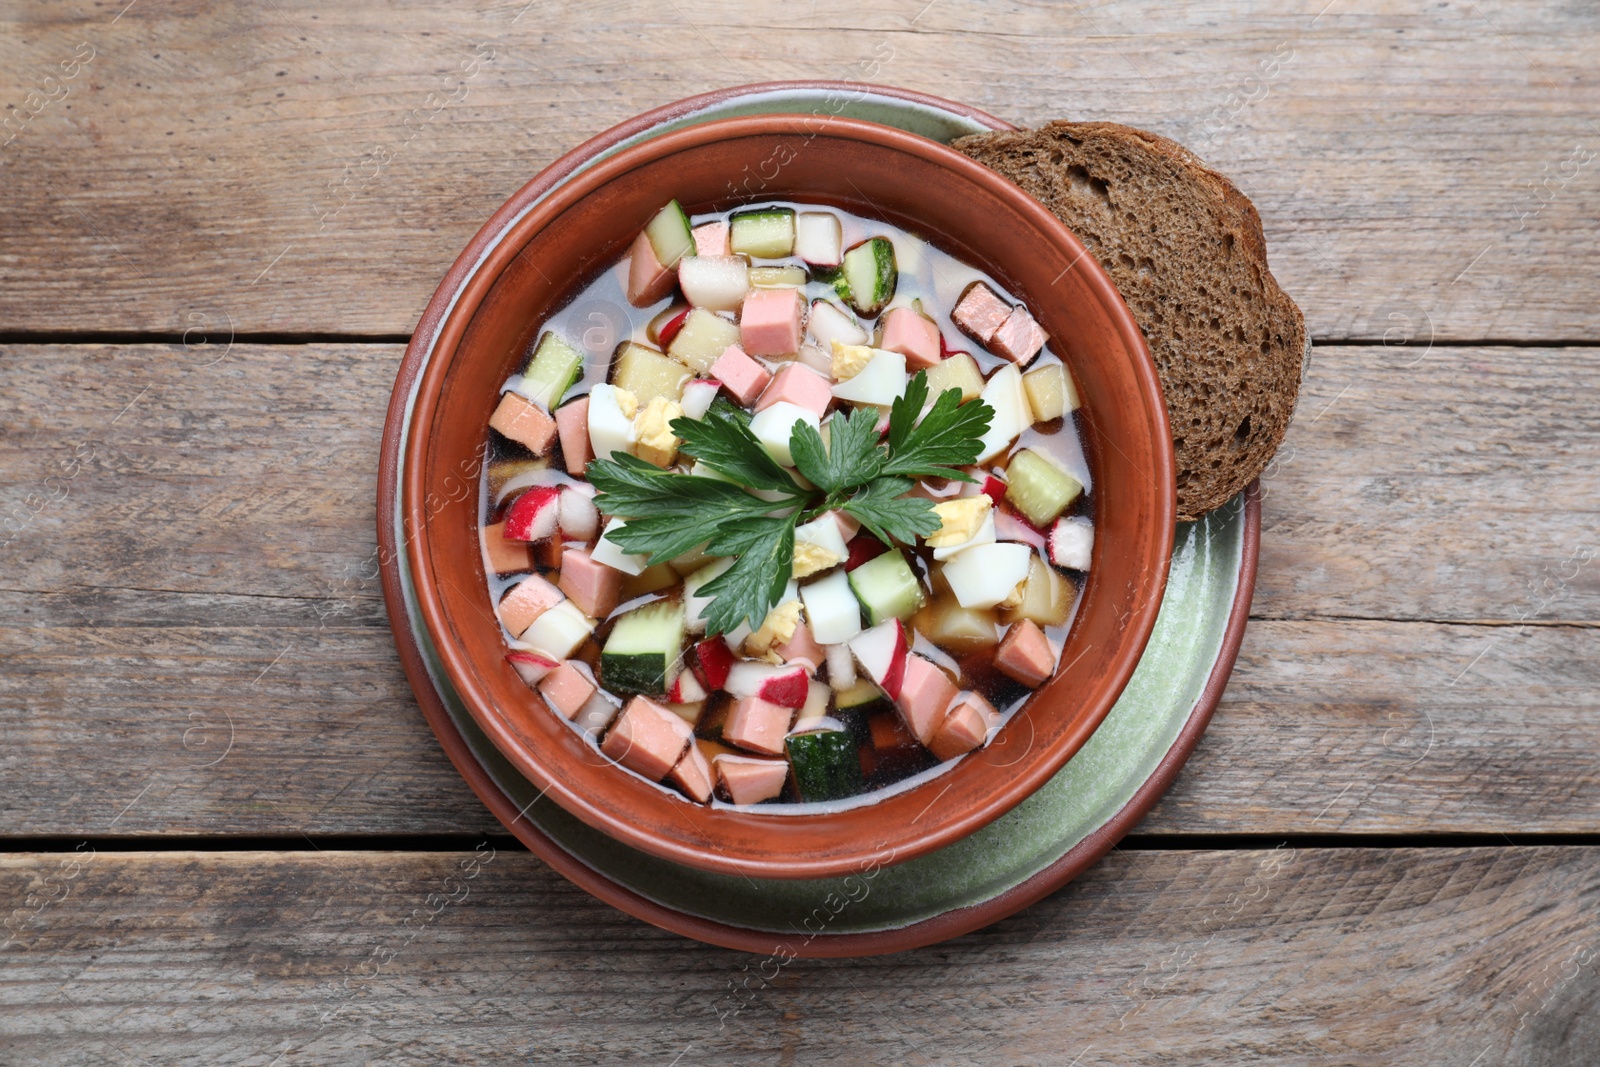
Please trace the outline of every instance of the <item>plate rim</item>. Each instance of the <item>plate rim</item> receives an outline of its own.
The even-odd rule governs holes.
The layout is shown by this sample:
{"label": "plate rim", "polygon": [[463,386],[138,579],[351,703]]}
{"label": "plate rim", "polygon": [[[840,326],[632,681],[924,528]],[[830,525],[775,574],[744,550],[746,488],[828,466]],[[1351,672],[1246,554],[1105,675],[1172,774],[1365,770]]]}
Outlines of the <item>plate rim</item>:
{"label": "plate rim", "polygon": [[[400,460],[411,397],[444,318],[459,297],[465,279],[493,247],[513,219],[600,154],[654,128],[730,99],[784,91],[847,92],[890,98],[966,118],[999,130],[1017,127],[973,107],[911,90],[846,81],[783,81],[730,87],[692,96],[646,111],[589,139],[553,161],[497,209],[454,262],[424,310],[399,367],[386,416],[377,490],[379,561],[386,608],[403,669],[423,715],[457,771],[508,831],[555,870],[599,899],[652,925],[722,947],[760,953],[772,951],[777,935],[679,911],[614,882],[571,853],[527,819],[476,758],[449,715],[424,662],[405,603],[399,565],[405,546],[396,544],[394,519],[399,502]],[[881,954],[929,945],[986,926],[1028,906],[1075,878],[1112,848],[1169,789],[1207,727],[1225,688],[1242,641],[1255,583],[1260,524],[1259,488],[1255,482],[1246,490],[1238,575],[1219,652],[1203,689],[1175,739],[1145,781],[1113,815],[1045,868],[989,899],[891,929],[823,935],[811,940],[797,956],[836,957]]]}

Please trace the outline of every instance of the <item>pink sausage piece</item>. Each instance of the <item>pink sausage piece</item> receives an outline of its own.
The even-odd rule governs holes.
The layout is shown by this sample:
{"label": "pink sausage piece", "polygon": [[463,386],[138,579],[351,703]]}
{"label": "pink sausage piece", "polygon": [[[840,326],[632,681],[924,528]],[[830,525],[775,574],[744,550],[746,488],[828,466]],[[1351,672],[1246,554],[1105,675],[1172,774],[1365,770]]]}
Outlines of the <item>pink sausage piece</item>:
{"label": "pink sausage piece", "polygon": [[504,535],[505,520],[484,527],[484,540],[491,567],[497,575],[534,570],[532,544],[507,540]]}
{"label": "pink sausage piece", "polygon": [[828,380],[802,363],[792,362],[782,366],[762,393],[755,407],[755,411],[761,411],[780,401],[790,403],[811,411],[820,419],[824,416],[832,399],[831,387]]}
{"label": "pink sausage piece", "polygon": [[1050,678],[1055,668],[1055,653],[1046,635],[1032,620],[1025,619],[1011,625],[1000,644],[994,660],[996,668],[1009,677],[1027,686],[1036,688]]}
{"label": "pink sausage piece", "polygon": [[594,458],[587,427],[589,396],[585,396],[559,407],[555,413],[555,421],[557,425],[567,473],[575,477],[582,476],[588,462]]}
{"label": "pink sausage piece", "polygon": [[646,234],[642,230],[631,246],[627,290],[627,297],[630,303],[637,307],[647,306],[660,300],[671,292],[676,283],[676,273],[659,262]]}
{"label": "pink sausage piece", "polygon": [[941,358],[940,332],[936,324],[910,307],[901,306],[890,310],[884,318],[880,348],[902,354],[906,357],[908,370],[927,369],[937,364]]}
{"label": "pink sausage piece", "polygon": [[696,245],[696,256],[731,256],[729,230],[726,222],[708,222],[692,229],[691,233]]}
{"label": "pink sausage piece", "polygon": [[739,320],[742,346],[749,354],[763,356],[784,356],[798,353],[803,336],[802,321],[805,305],[798,289],[789,288],[751,291],[744,299]]}
{"label": "pink sausage piece", "polygon": [[713,792],[712,769],[710,763],[698,745],[691,744],[669,774],[669,781],[698,803],[708,803]]}
{"label": "pink sausage piece", "polygon": [[719,782],[732,801],[737,804],[753,804],[780,796],[789,773],[787,761],[761,759],[727,754],[719,754],[712,759]]}
{"label": "pink sausage piece", "polygon": [[622,572],[593,560],[589,551],[564,545],[558,583],[560,591],[570,598],[579,609],[592,618],[605,619],[616,607],[620,597]]}
{"label": "pink sausage piece", "polygon": [[951,314],[952,321],[963,331],[986,346],[1011,313],[1012,308],[984,283],[976,282],[965,291]]}
{"label": "pink sausage piece", "polygon": [[488,424],[504,436],[525,446],[536,455],[544,455],[550,448],[557,434],[557,424],[541,406],[513,392],[506,392],[502,397]]}
{"label": "pink sausage piece", "polygon": [[675,767],[693,742],[693,731],[683,719],[645,696],[634,696],[608,732],[601,748],[603,753],[649,779],[659,781]]}
{"label": "pink sausage piece", "polygon": [[815,641],[806,623],[800,623],[789,640],[776,648],[778,655],[787,663],[800,663],[805,665],[813,675],[825,660],[825,653],[821,646]]}
{"label": "pink sausage piece", "polygon": [[595,683],[584,667],[568,659],[561,664],[541,681],[538,687],[540,692],[557,712],[565,719],[572,719],[596,691]]}
{"label": "pink sausage piece", "polygon": [[999,721],[999,715],[990,703],[979,694],[969,692],[962,695],[950,709],[932,739],[929,748],[940,760],[947,760],[981,747],[987,738],[989,729]]}
{"label": "pink sausage piece", "polygon": [[710,377],[718,380],[740,405],[748,407],[762,392],[772,380],[772,375],[764,366],[749,356],[740,345],[735,344],[727,347],[709,369]]}
{"label": "pink sausage piece", "polygon": [[906,659],[903,680],[896,704],[907,726],[923,745],[929,745],[957,694],[957,688],[944,671],[923,656],[912,652]]}
{"label": "pink sausage piece", "polygon": [[518,637],[546,611],[553,607],[563,599],[563,593],[556,587],[538,575],[531,575],[512,587],[501,601],[499,607],[500,617],[507,630]]}
{"label": "pink sausage piece", "polygon": [[1010,314],[993,336],[988,346],[992,352],[1018,365],[1025,365],[1030,362],[1046,342],[1047,336],[1025,307],[1019,305]]}
{"label": "pink sausage piece", "polygon": [[782,755],[784,750],[783,741],[789,729],[795,710],[757,697],[745,697],[738,700],[729,714],[722,731],[723,740],[729,744],[768,755]]}

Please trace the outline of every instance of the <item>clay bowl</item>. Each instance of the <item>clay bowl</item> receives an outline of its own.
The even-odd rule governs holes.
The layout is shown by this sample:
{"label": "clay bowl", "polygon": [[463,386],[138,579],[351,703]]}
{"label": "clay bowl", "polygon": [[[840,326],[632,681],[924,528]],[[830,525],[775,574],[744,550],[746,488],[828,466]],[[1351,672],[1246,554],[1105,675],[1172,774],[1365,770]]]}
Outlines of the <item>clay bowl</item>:
{"label": "clay bowl", "polygon": [[[708,122],[637,144],[578,174],[522,216],[503,213],[458,302],[447,311],[418,394],[404,456],[402,511],[420,611],[452,683],[483,730],[517,769],[574,816],[634,847],[689,866],[756,877],[813,878],[864,872],[944,847],[1002,815],[1055,774],[1091,735],[1118,697],[1143,652],[1160,604],[1174,533],[1174,465],[1160,385],[1142,336],[1107,276],[1059,221],[1008,181],[934,141],[874,123],[816,116],[772,115]],[[645,221],[672,196],[692,212],[719,210],[758,198],[822,202],[905,227],[993,275],[1031,308],[1072,370],[1083,403],[1082,428],[1095,486],[1097,531],[1094,564],[1061,657],[1062,669],[1004,726],[997,740],[930,782],[870,804],[827,814],[783,815],[701,807],[614,765],[537,700],[503,661],[504,639],[489,602],[477,533],[479,455],[500,383],[514,371],[545,318],[621,257]]]}

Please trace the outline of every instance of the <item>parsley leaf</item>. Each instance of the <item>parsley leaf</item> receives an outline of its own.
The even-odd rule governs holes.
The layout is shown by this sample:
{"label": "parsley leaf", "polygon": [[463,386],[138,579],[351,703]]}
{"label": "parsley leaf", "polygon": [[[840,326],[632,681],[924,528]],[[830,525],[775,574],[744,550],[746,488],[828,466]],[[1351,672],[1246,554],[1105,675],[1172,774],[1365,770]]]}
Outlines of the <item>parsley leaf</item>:
{"label": "parsley leaf", "polygon": [[805,493],[787,473],[764,449],[749,428],[749,415],[719,396],[701,419],[678,418],[671,423],[670,430],[682,440],[680,450],[748,488],[780,491],[800,496]]}
{"label": "parsley leaf", "polygon": [[608,515],[628,520],[606,537],[630,553],[647,554],[652,565],[672,558],[710,540],[725,522],[742,517],[766,515],[775,505],[750,494],[735,484],[714,479],[666,472],[632,455],[614,453],[615,458],[590,462],[588,480],[601,492],[595,503]]}
{"label": "parsley leaf", "polygon": [[837,493],[868,483],[877,475],[886,457],[878,442],[876,411],[863,409],[851,413],[840,411],[829,421],[829,441],[825,447],[818,430],[798,421],[793,428],[790,445],[796,466],[807,479],[828,493]]}
{"label": "parsley leaf", "polygon": [[842,505],[844,510],[855,517],[875,536],[888,545],[892,539],[912,544],[916,536],[926,536],[938,531],[942,522],[932,509],[932,503],[926,499],[903,496],[914,486],[910,480],[896,477],[879,477],[860,490]]}
{"label": "parsley leaf", "polygon": [[911,380],[902,396],[892,403],[888,440],[889,457],[882,469],[881,474],[914,477],[942,477],[967,482],[976,480],[956,468],[974,463],[981,452],[981,437],[989,428],[994,416],[993,408],[981,399],[962,404],[960,391],[953,388],[942,392],[925,415],[917,422],[928,395],[926,372],[919,371]]}
{"label": "parsley leaf", "polygon": [[785,518],[746,518],[723,523],[707,549],[713,555],[735,557],[734,565],[700,589],[700,594],[714,597],[705,612],[708,634],[726,634],[747,621],[753,627],[759,627],[783,593],[792,569],[795,525],[799,514],[795,512]]}

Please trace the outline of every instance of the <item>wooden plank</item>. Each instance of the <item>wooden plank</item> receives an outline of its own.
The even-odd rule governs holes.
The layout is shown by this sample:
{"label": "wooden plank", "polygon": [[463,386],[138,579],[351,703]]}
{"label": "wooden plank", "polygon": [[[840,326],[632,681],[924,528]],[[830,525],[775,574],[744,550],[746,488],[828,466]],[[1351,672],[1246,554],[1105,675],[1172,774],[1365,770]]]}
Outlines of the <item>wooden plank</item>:
{"label": "wooden plank", "polygon": [[[309,331],[367,335],[409,332],[445,268],[496,205],[559,153],[642,110],[715,87],[778,78],[857,78],[944,94],[1028,125],[1056,117],[1123,121],[1178,138],[1232,177],[1261,207],[1279,280],[1304,304],[1314,336],[1561,339],[1600,338],[1600,316],[1587,283],[1600,263],[1595,184],[1600,86],[1591,74],[1600,13],[1582,5],[1531,5],[1495,0],[1463,6],[1219,4],[1007,5],[1003,16],[974,0],[903,0],[872,10],[834,0],[797,7],[694,0],[654,8],[609,4],[529,11],[523,0],[501,0],[467,9],[416,2],[324,8],[304,2],[160,5],[34,3],[10,6],[0,33],[0,157],[9,189],[7,254],[0,262],[0,330]],[[773,26],[800,47],[775,48]]]}
{"label": "wooden plank", "polygon": [[10,1055],[20,1062],[157,1062],[170,1065],[311,1062],[471,1063],[506,1058],[553,1064],[946,1063],[1007,1064],[1535,1065],[1590,1062],[1595,1045],[1600,854],[1583,848],[1120,853],[1113,855],[1067,889],[988,929],[936,947],[877,959],[786,962],[706,947],[648,927],[594,901],[522,853],[201,853],[11,855],[0,859],[0,898],[16,902],[0,1010]]}
{"label": "wooden plank", "polygon": [[[5,350],[0,411],[0,500],[14,520],[0,600],[0,717],[8,743],[0,747],[0,825],[8,835],[94,833],[413,833],[484,830],[494,825],[436,749],[396,665],[376,582],[371,577],[374,457],[396,346],[236,346],[226,354],[177,346],[19,347]],[[1156,832],[1590,831],[1600,816],[1594,773],[1600,751],[1595,569],[1559,566],[1592,532],[1596,439],[1583,405],[1597,383],[1584,350],[1436,349],[1414,368],[1391,371],[1382,348],[1319,349],[1310,394],[1268,490],[1260,592],[1230,696],[1174,793],[1143,825]],[[1524,579],[1550,574],[1528,622],[1568,619],[1584,625],[1519,625],[1531,605]],[[1451,381],[1467,382],[1480,407],[1450,397]],[[211,765],[231,716],[235,748]],[[1406,621],[1406,617],[1504,622],[1499,626]],[[1419,569],[1417,545],[1437,556]],[[1525,466],[1514,449],[1544,457]],[[1340,616],[1400,616],[1375,623]]]}
{"label": "wooden plank", "polygon": [[[397,345],[19,346],[0,348],[5,387],[0,395],[0,542],[6,565],[4,587],[25,591],[118,588],[325,600],[325,615],[375,611],[375,473],[382,421],[401,350]],[[1588,399],[1600,392],[1600,364],[1588,348],[1433,348],[1422,354],[1366,345],[1317,348],[1305,393],[1283,449],[1265,477],[1263,552],[1254,612],[1268,618],[1341,617],[1503,622],[1600,621],[1600,571],[1592,502],[1600,493],[1600,436]]]}

